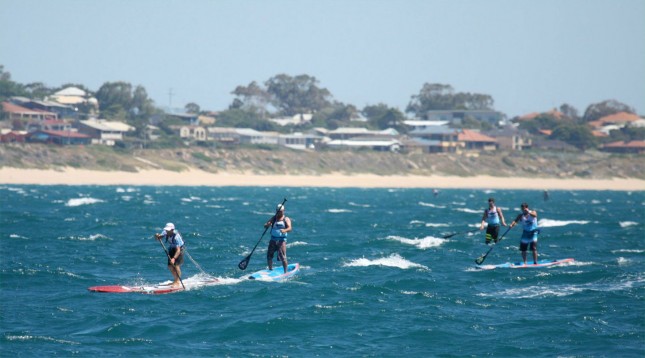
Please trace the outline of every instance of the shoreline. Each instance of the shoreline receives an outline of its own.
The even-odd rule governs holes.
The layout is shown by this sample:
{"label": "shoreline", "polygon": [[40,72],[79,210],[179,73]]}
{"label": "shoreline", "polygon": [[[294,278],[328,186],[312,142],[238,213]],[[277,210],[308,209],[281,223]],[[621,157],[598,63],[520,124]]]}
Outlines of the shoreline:
{"label": "shoreline", "polygon": [[121,185],[144,186],[233,186],[306,187],[355,188],[408,188],[451,189],[522,189],[545,190],[601,190],[624,191],[645,191],[645,180],[635,179],[571,179],[479,176],[467,177],[433,175],[429,176],[411,175],[399,175],[393,176],[369,174],[359,174],[349,175],[340,173],[315,175],[285,175],[241,173],[211,173],[194,169],[182,172],[159,170],[143,170],[139,172],[98,171],[70,168],[59,170],[21,169],[2,166],[0,170],[0,184],[19,185]]}

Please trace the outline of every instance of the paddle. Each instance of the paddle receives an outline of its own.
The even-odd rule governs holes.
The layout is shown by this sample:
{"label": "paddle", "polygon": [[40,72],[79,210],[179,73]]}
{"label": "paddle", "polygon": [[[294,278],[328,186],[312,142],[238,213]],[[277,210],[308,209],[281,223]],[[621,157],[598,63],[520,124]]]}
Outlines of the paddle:
{"label": "paddle", "polygon": [[[180,276],[175,265],[173,264],[172,266],[179,279],[182,286],[185,290],[185,287],[183,281]],[[171,259],[170,255],[162,241],[163,240],[158,240],[163,248],[169,260]]]}
{"label": "paddle", "polygon": [[479,231],[478,227],[477,229],[473,229],[468,231],[463,232],[459,232],[443,236],[442,238],[445,239],[447,239],[457,235],[469,233],[477,231]]}
{"label": "paddle", "polygon": [[509,227],[494,245],[492,245],[486,253],[475,260],[475,261],[477,265],[481,265],[492,250],[497,244],[499,242],[503,239],[506,234],[510,231],[512,227],[509,226]]}
{"label": "paddle", "polygon": [[[253,249],[250,254],[243,259],[238,265],[238,269],[244,270],[246,269],[249,263],[251,257],[257,247],[266,233],[269,228],[268,226],[267,226]],[[278,213],[280,207],[284,206],[284,205],[287,200],[285,197],[281,205],[276,210],[274,217],[276,217]],[[275,224],[275,219],[271,226],[272,229],[274,224]]]}

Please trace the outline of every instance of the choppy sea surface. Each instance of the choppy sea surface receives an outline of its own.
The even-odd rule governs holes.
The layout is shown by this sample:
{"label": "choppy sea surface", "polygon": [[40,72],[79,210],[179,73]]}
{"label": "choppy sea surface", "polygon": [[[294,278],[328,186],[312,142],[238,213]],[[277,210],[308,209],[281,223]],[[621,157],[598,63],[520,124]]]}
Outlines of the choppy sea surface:
{"label": "choppy sea surface", "polygon": [[[424,189],[371,189],[105,186],[0,186],[0,301],[0,355],[4,357],[85,356],[257,356],[326,357],[353,356],[480,357],[645,357],[645,192],[597,191],[551,191],[550,200],[544,202],[541,190],[443,190],[436,196]],[[483,231],[442,237],[478,228],[487,199],[493,195],[510,223],[524,200],[537,210],[542,231],[539,241],[540,259],[575,258],[574,264],[540,269],[478,270],[474,260],[487,251]],[[163,295],[94,293],[87,290],[89,286],[153,284],[171,279],[162,248],[152,235],[171,221],[183,235],[190,255],[183,266],[183,279],[207,275],[221,279],[218,285]],[[295,228],[289,236],[288,259],[302,265],[297,277],[282,283],[257,282],[245,278],[254,271],[266,268],[266,235],[243,272],[236,266],[260,239],[265,222],[285,196],[287,213]],[[492,250],[485,263],[494,264],[519,260],[520,227],[515,228]]]}

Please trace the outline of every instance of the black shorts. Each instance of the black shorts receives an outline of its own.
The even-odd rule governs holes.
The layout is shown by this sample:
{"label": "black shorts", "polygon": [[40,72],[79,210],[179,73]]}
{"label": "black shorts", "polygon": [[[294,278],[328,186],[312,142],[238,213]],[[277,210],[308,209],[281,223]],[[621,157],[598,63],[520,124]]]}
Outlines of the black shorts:
{"label": "black shorts", "polygon": [[497,239],[499,234],[500,225],[491,225],[489,224],[486,231],[486,234],[490,234],[492,239]]}
{"label": "black shorts", "polygon": [[270,240],[267,252],[267,258],[268,260],[272,260],[276,251],[278,252],[278,260],[281,261],[286,261],[286,241],[282,240],[277,241],[275,240]]}
{"label": "black shorts", "polygon": [[[170,257],[174,257],[176,253],[179,248],[177,247],[171,247],[169,250],[169,254],[168,265],[172,265],[172,263],[170,261]],[[181,250],[179,255],[177,259],[175,261],[175,265],[178,266],[183,264],[184,259],[183,254],[183,250]]]}

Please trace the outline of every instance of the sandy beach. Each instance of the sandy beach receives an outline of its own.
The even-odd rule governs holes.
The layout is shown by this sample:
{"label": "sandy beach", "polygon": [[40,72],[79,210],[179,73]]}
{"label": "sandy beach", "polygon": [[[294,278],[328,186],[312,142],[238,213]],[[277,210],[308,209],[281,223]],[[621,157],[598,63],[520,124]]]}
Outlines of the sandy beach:
{"label": "sandy beach", "polygon": [[116,185],[183,186],[243,186],[326,187],[347,188],[351,187],[364,188],[438,188],[506,189],[571,190],[604,190],[641,191],[645,190],[645,180],[633,179],[566,179],[530,178],[478,176],[474,177],[438,176],[382,176],[371,174],[346,175],[342,174],[308,175],[264,175],[237,173],[212,173],[196,170],[177,172],[158,170],[147,170],[135,173],[131,172],[118,172],[96,171],[68,168],[61,170],[22,169],[3,167],[0,171],[0,184],[65,185]]}

